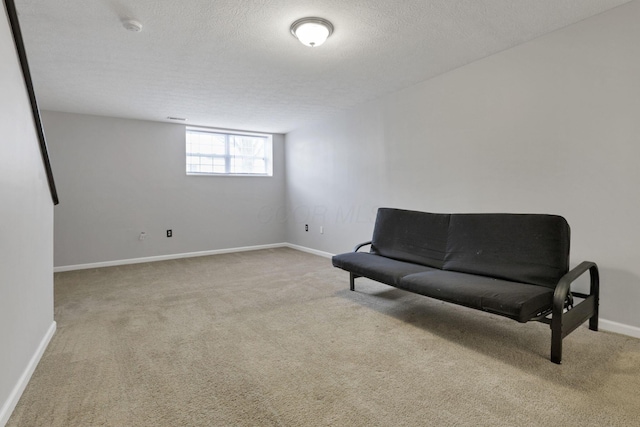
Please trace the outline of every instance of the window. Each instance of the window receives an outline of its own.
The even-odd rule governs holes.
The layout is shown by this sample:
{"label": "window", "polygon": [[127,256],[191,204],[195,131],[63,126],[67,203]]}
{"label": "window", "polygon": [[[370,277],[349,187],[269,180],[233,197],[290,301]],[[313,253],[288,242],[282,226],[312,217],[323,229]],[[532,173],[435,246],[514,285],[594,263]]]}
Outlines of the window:
{"label": "window", "polygon": [[191,128],[186,129],[186,174],[191,175],[228,175],[251,176],[272,176],[272,136],[263,134],[233,133],[211,130]]}

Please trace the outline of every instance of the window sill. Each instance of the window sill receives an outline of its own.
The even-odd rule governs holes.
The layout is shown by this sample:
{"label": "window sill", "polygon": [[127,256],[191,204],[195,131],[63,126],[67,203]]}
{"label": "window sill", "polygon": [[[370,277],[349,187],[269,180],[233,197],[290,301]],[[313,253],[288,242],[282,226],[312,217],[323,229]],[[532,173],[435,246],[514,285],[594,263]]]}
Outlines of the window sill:
{"label": "window sill", "polygon": [[216,173],[186,173],[187,176],[195,176],[218,177],[244,177],[265,178],[269,178],[273,176],[272,174],[236,174]]}

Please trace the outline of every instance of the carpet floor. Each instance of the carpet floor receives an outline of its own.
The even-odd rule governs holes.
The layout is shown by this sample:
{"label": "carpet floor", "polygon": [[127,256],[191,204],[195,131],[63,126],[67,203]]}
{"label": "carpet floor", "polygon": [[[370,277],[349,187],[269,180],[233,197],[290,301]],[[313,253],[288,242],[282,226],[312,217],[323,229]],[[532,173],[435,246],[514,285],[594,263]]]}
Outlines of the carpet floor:
{"label": "carpet floor", "polygon": [[583,326],[565,339],[562,366],[549,362],[550,327],[536,322],[521,324],[508,319],[426,298],[364,279],[356,280],[356,293],[348,290],[348,273],[333,268],[328,259],[284,248],[61,273],[55,274],[55,318],[59,327],[7,425],[13,426],[499,426],[640,426],[640,340],[612,333],[590,331]]}

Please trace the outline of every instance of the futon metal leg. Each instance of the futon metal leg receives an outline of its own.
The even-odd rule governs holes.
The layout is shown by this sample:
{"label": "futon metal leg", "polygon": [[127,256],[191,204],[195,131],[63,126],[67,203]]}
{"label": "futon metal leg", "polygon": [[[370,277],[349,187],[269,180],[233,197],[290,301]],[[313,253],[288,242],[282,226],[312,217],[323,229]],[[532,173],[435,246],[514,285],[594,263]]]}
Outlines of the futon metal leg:
{"label": "futon metal leg", "polygon": [[562,331],[557,331],[552,329],[551,357],[551,361],[557,364],[561,364],[562,354]]}
{"label": "futon metal leg", "polygon": [[557,307],[554,307],[554,312],[551,321],[551,361],[557,364],[561,364],[562,354],[563,326],[563,309],[557,310]]}
{"label": "futon metal leg", "polygon": [[590,292],[594,297],[594,312],[592,316],[589,321],[589,329],[594,331],[598,330],[599,303],[599,272],[596,266],[590,269],[591,278],[590,287]]}

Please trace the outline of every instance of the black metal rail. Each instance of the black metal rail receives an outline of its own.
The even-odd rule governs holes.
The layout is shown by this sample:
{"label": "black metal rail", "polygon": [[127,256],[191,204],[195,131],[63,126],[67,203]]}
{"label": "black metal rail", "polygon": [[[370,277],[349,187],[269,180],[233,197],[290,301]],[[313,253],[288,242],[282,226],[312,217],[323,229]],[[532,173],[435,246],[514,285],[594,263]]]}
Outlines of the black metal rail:
{"label": "black metal rail", "polygon": [[[560,365],[562,357],[562,340],[584,322],[589,320],[589,329],[598,331],[599,300],[599,271],[597,265],[592,262],[585,261],[580,264],[562,277],[556,287],[554,292],[552,318],[551,319],[552,340],[551,349],[551,361]],[[570,292],[570,286],[576,279],[586,272],[590,273],[590,293],[586,294],[573,292],[574,295],[585,300],[567,310],[565,310],[565,303]]]}
{"label": "black metal rail", "polygon": [[52,170],[48,153],[47,145],[40,114],[30,73],[17,13],[14,0],[4,0],[4,2],[8,17],[24,79],[29,98],[36,131],[38,135],[40,150],[46,173],[53,204],[57,205],[59,201]]}

